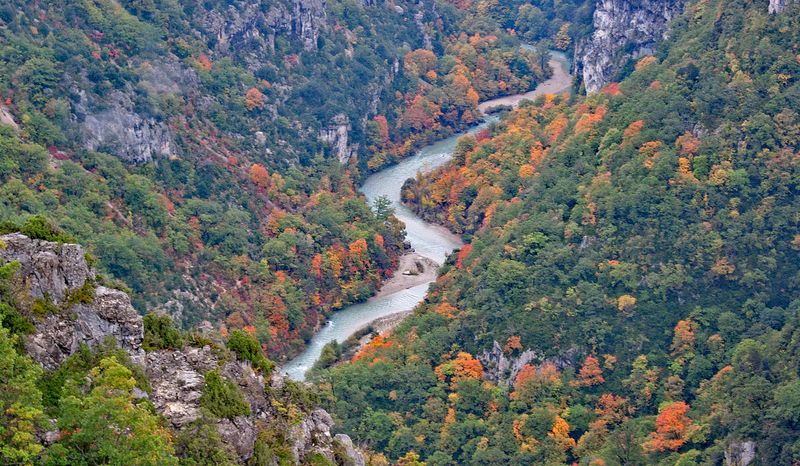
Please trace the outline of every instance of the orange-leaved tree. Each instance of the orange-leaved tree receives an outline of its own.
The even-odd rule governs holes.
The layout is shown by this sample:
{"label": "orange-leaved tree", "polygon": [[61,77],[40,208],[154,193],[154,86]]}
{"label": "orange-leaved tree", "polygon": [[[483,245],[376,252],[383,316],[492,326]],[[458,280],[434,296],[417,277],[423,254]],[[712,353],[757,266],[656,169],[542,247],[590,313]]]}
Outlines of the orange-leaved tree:
{"label": "orange-leaved tree", "polygon": [[685,444],[698,428],[688,416],[689,405],[682,401],[678,401],[662,406],[656,419],[656,431],[651,434],[651,438],[644,444],[645,448],[651,451],[675,451]]}
{"label": "orange-leaved tree", "polygon": [[579,371],[579,379],[572,382],[571,385],[576,386],[589,387],[603,383],[605,380],[602,374],[602,369],[600,366],[599,361],[594,355],[588,355],[585,360],[583,365]]}
{"label": "orange-leaved tree", "polygon": [[258,163],[254,163],[251,167],[249,171],[249,175],[252,182],[261,187],[265,187],[269,185],[270,178],[268,172],[265,167]]}
{"label": "orange-leaved tree", "polygon": [[264,96],[256,87],[252,87],[246,91],[245,98],[245,105],[248,110],[253,110],[258,108],[262,108],[264,104]]}

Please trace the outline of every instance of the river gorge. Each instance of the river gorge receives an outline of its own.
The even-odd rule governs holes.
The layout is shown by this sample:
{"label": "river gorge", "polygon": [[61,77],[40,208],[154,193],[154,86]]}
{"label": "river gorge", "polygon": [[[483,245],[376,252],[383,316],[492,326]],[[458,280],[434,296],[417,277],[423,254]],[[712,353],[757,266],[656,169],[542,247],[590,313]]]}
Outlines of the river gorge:
{"label": "river gorge", "polygon": [[[370,176],[360,189],[371,205],[378,197],[385,196],[391,201],[396,217],[406,224],[406,237],[414,252],[405,256],[400,267],[379,292],[367,301],[349,306],[333,314],[330,319],[314,336],[304,351],[282,367],[282,371],[294,380],[303,380],[306,373],[318,359],[324,346],[332,341],[342,342],[358,331],[378,319],[410,311],[425,298],[429,284],[437,278],[438,268],[452,251],[463,246],[461,239],[443,227],[426,222],[417,216],[401,203],[400,194],[403,183],[409,178],[415,177],[418,172],[427,172],[447,163],[450,159],[458,139],[466,134],[478,132],[498,118],[493,116],[487,116],[482,123],[468,130],[424,147],[413,156]],[[561,52],[552,52],[549,63],[553,71],[552,77],[541,83],[531,92],[495,99],[481,103],[479,107],[481,111],[487,112],[496,107],[514,107],[525,99],[533,99],[540,95],[567,92],[572,84],[568,58]],[[424,271],[417,276],[401,275],[407,268],[406,264],[418,261],[424,263]]]}

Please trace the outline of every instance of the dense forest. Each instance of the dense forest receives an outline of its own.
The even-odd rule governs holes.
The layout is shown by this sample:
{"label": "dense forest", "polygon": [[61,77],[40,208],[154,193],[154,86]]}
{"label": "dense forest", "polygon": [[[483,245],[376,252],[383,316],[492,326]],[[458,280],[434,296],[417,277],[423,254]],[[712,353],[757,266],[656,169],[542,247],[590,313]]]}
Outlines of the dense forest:
{"label": "dense forest", "polygon": [[469,12],[447,3],[366,4],[335,0],[326,4],[281,2],[239,3],[235,9],[227,1],[15,1],[0,7],[0,105],[6,125],[0,126],[0,220],[21,223],[33,215],[44,215],[75,240],[91,247],[101,269],[130,289],[137,309],[167,311],[186,328],[207,319],[222,329],[247,329],[276,357],[299,351],[325,314],[371,295],[394,268],[403,249],[403,229],[388,212],[371,209],[355,189],[363,174],[408,154],[422,143],[470,125],[478,120],[477,103],[484,98],[529,90],[550,71],[541,67],[541,55],[519,48],[520,39],[490,18],[472,25]]}
{"label": "dense forest", "polygon": [[[789,0],[507,0],[9,0],[0,5],[0,461],[12,465],[235,465],[270,466],[641,465],[800,465],[800,7]],[[405,229],[384,197],[370,206],[357,187],[369,174],[401,161],[425,145],[483,122],[480,101],[531,91],[551,75],[549,50],[577,57],[595,32],[619,34],[613,16],[685,7],[664,33],[654,29],[647,41],[618,43],[608,58],[634,57],[614,69],[614,82],[586,96],[576,62],[572,92],[525,101],[460,139],[448,164],[404,182],[401,199],[415,214],[462,236],[465,246],[448,257],[422,303],[404,320],[379,336],[366,327],[344,345],[332,342],[305,384],[282,377],[276,363],[300,352],[331,313],[372,296],[395,271],[407,247]]]}
{"label": "dense forest", "polygon": [[478,101],[531,90],[550,74],[543,52],[554,46],[566,51],[587,28],[590,10],[584,1],[581,27],[571,27],[569,2],[514,5],[512,25],[503,6],[460,2],[108,0],[43,0],[0,4],[0,236],[0,306],[0,462],[6,464],[351,465],[362,457],[346,436],[331,436],[332,419],[319,405],[318,389],[283,379],[265,354],[281,359],[302,349],[326,314],[371,295],[394,270],[404,249],[404,228],[382,201],[370,207],[355,188],[366,174],[409,155],[421,145],[479,122]]}
{"label": "dense forest", "polygon": [[403,197],[419,214],[464,235],[470,243],[449,261],[424,304],[392,333],[373,340],[348,362],[316,376],[327,405],[348,433],[399,464],[583,464],[587,465],[796,464],[800,459],[800,383],[798,345],[800,266],[800,141],[798,137],[800,19],[794,10],[770,16],[765,2],[702,0],[688,3],[685,14],[674,22],[672,35],[654,54],[639,58],[625,79],[587,97],[548,96],[524,105],[487,130],[461,139],[449,166],[406,183]]}
{"label": "dense forest", "polygon": [[[0,267],[0,420],[0,462],[9,465],[179,465],[234,465],[243,463],[239,449],[229,438],[225,438],[217,426],[243,421],[258,413],[263,419],[246,459],[249,465],[293,464],[291,429],[317,405],[317,395],[311,390],[288,380],[277,386],[268,384],[256,390],[243,390],[243,386],[271,377],[274,366],[264,355],[257,339],[245,331],[235,329],[224,340],[219,333],[199,330],[181,331],[168,316],[149,314],[137,324],[144,352],[120,348],[112,335],[95,345],[82,344],[55,369],[44,370],[39,363],[24,352],[30,347],[26,337],[42,329],[35,327],[43,320],[62,320],[62,329],[94,306],[100,306],[103,277],[88,279],[80,286],[69,290],[62,300],[57,301],[49,294],[34,300],[20,289],[19,262],[10,262]],[[194,390],[198,412],[190,422],[178,431],[166,418],[170,415],[160,405],[158,385],[164,383],[164,376],[152,370],[157,360],[167,361],[194,352],[206,353],[202,387],[182,386],[180,394],[189,398]],[[21,233],[34,240],[62,241],[68,238],[40,217],[33,217],[21,227]],[[317,451],[306,455],[304,463],[321,466],[333,464]],[[237,380],[229,372],[238,366],[246,369]],[[168,373],[168,383],[181,374]],[[144,353],[149,364],[143,368],[141,357]],[[0,239],[0,250],[10,246]],[[264,409],[267,402],[273,407],[269,412]]]}

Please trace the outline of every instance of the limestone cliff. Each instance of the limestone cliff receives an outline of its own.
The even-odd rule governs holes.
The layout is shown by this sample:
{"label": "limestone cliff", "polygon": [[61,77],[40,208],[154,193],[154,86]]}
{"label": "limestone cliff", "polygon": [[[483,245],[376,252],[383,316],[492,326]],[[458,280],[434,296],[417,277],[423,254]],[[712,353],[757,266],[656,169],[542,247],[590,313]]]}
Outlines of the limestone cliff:
{"label": "limestone cliff", "polygon": [[512,385],[520,372],[526,364],[536,365],[548,362],[553,364],[560,370],[569,367],[574,367],[574,362],[580,353],[579,348],[573,348],[556,357],[548,358],[541,353],[528,348],[516,354],[506,355],[498,342],[494,341],[491,349],[483,351],[478,357],[484,368],[484,378],[498,384],[508,386]]}
{"label": "limestone cliff", "polygon": [[587,92],[591,93],[599,90],[610,81],[629,59],[653,53],[658,42],[666,38],[669,30],[668,23],[683,11],[684,0],[597,0],[593,21],[594,32],[590,38],[579,45],[576,51],[576,62],[583,79]]}
{"label": "limestone cliff", "polygon": [[785,9],[795,0],[770,0],[769,7],[769,13],[774,14],[784,13]]}
{"label": "limestone cliff", "polygon": [[195,10],[192,20],[196,33],[205,39],[214,53],[221,56],[235,56],[245,61],[250,68],[256,69],[262,66],[270,54],[274,51],[276,39],[281,36],[300,40],[305,50],[315,50],[320,32],[326,25],[326,0],[291,0],[284,2],[278,1],[267,3],[250,0],[229,1],[226,6],[212,9],[199,8]]}
{"label": "limestone cliff", "polygon": [[351,125],[347,116],[343,114],[338,114],[331,120],[330,125],[320,130],[319,139],[323,142],[330,145],[339,162],[343,164],[347,163],[352,155],[357,151],[358,147],[349,145],[349,134],[352,129]]}
{"label": "limestone cliff", "polygon": [[144,332],[143,319],[133,308],[127,293],[95,284],[97,276],[86,260],[85,252],[81,246],[32,239],[18,233],[0,236],[0,266],[12,262],[17,264],[14,280],[15,296],[29,309],[35,330],[24,338],[24,345],[30,356],[48,370],[54,370],[83,344],[93,347],[111,338],[130,354],[133,362],[142,366],[152,388],[150,393],[140,393],[151,401],[159,413],[177,430],[186,428],[201,416],[200,401],[205,383],[205,374],[215,369],[225,378],[235,383],[249,406],[251,414],[217,421],[217,429],[224,442],[232,448],[243,462],[252,456],[258,432],[263,429],[281,431],[289,444],[295,463],[302,464],[310,454],[321,454],[333,462],[344,454],[348,464],[363,465],[365,460],[347,436],[330,434],[334,422],[328,413],[318,408],[297,409],[288,420],[284,412],[295,391],[282,376],[265,377],[254,370],[248,362],[238,360],[233,353],[213,343],[147,352],[143,350]]}
{"label": "limestone cliff", "polygon": [[132,97],[133,92],[116,91],[105,97],[101,105],[91,104],[87,94],[82,90],[77,93],[80,98],[73,108],[76,121],[79,121],[85,147],[90,150],[112,153],[129,163],[146,163],[158,157],[167,157],[175,155],[176,151],[173,136],[166,124],[151,116],[147,116],[136,110]]}
{"label": "limestone cliff", "polygon": [[[121,291],[94,285],[95,274],[87,265],[82,247],[74,244],[59,244],[47,241],[33,240],[21,234],[10,234],[0,237],[0,263],[16,262],[20,265],[16,275],[17,285],[31,301],[50,311],[34,320],[36,331],[25,337],[24,344],[26,349],[34,359],[47,369],[54,369],[83,344],[94,346],[110,336],[116,340],[118,346],[127,350],[135,361],[142,361],[144,354],[141,345],[143,335],[142,318],[132,307],[128,295]],[[76,300],[77,293],[86,293],[86,287],[92,288],[93,294],[91,300],[84,296]]]}
{"label": "limestone cliff", "polygon": [[[128,83],[109,92],[97,94],[86,91],[93,88],[95,83],[85,76],[66,76],[64,80],[70,84],[72,120],[81,136],[83,145],[86,149],[111,153],[130,163],[146,163],[159,158],[178,157],[178,145],[172,130],[150,103],[170,94],[196,96],[198,80],[194,72],[172,54],[164,51],[163,55],[149,55],[147,61],[134,60],[131,69],[137,71],[143,79],[136,84]],[[208,8],[202,3],[187,11],[186,23],[181,27],[189,31],[191,36],[206,42],[213,60],[229,57],[243,64],[253,71],[273,62],[276,38],[281,37],[300,42],[306,51],[315,50],[320,33],[326,26],[326,0],[296,0],[265,2],[250,0],[239,0]],[[0,107],[0,123],[13,124],[13,117]],[[196,99],[193,105],[202,107],[209,99]]]}

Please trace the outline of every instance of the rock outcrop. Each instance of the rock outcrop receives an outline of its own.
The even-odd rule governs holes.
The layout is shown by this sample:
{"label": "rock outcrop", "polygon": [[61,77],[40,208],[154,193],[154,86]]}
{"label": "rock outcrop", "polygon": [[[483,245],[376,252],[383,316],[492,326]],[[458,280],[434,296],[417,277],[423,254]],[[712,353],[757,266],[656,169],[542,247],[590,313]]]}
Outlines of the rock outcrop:
{"label": "rock outcrop", "polygon": [[515,381],[518,374],[526,364],[541,364],[546,362],[553,363],[559,371],[572,366],[580,350],[574,348],[556,357],[548,358],[538,352],[528,349],[514,356],[507,356],[498,342],[494,341],[492,349],[483,351],[478,357],[484,369],[484,378],[498,384],[509,386]]}
{"label": "rock outcrop", "polygon": [[19,266],[17,273],[18,279],[33,298],[43,298],[47,296],[57,305],[62,304],[70,290],[81,288],[87,280],[94,280],[95,276],[93,271],[88,266],[83,248],[76,244],[65,244],[31,239],[21,233],[13,233],[1,236],[0,258],[6,263],[14,261],[18,262]]}
{"label": "rock outcrop", "polygon": [[75,97],[72,103],[72,118],[80,132],[86,149],[110,153],[129,163],[146,163],[160,157],[175,157],[178,151],[172,131],[155,108],[151,108],[139,94],[144,90],[154,100],[165,95],[193,94],[198,86],[199,80],[194,70],[182,64],[176,56],[166,53],[164,56],[146,60],[137,60],[135,64],[141,76],[136,89],[129,84],[102,96],[85,90],[92,87],[85,77],[72,77],[67,80],[71,85],[71,92]]}
{"label": "rock outcrop", "polygon": [[598,91],[607,84],[629,59],[653,53],[658,42],[666,38],[669,30],[668,23],[683,11],[684,0],[597,0],[594,16],[594,32],[589,40],[579,45],[576,51],[576,62],[581,71],[586,90],[590,93]]}
{"label": "rock outcrop", "polygon": [[142,318],[131,305],[129,296],[124,292],[97,285],[91,304],[76,303],[61,313],[47,316],[36,323],[36,332],[25,337],[25,347],[29,354],[46,369],[53,369],[78,350],[82,344],[92,347],[101,343],[109,337],[113,337],[118,347],[125,349],[131,356],[133,361],[139,363],[143,360],[144,354],[141,346],[143,337]]}
{"label": "rock outcrop", "polygon": [[[47,369],[54,369],[82,345],[95,346],[111,336],[115,339],[118,346],[128,351],[134,361],[142,361],[144,354],[141,346],[143,337],[142,317],[133,309],[127,293],[101,286],[94,286],[95,275],[86,262],[83,247],[73,244],[62,244],[31,239],[21,234],[16,233],[0,236],[0,260],[3,264],[14,261],[19,264],[16,276],[18,287],[26,292],[31,301],[39,300],[49,304],[54,311],[35,320],[35,332],[25,337],[24,344],[31,357]],[[70,297],[83,290],[88,281],[88,287],[93,288],[93,298],[78,300],[71,304]]]}
{"label": "rock outcrop", "polygon": [[5,125],[11,126],[15,131],[19,131],[19,126],[15,120],[10,110],[4,105],[0,104],[0,124]]}
{"label": "rock outcrop", "polygon": [[[176,430],[186,427],[201,416],[200,400],[202,396],[206,373],[217,369],[223,377],[235,383],[249,405],[252,413],[248,416],[237,416],[231,419],[220,419],[216,426],[224,443],[231,446],[243,461],[252,457],[259,426],[283,425],[270,396],[280,397],[286,382],[282,376],[276,375],[267,380],[255,371],[248,362],[224,358],[219,351],[207,346],[200,348],[188,347],[178,350],[160,350],[147,353],[145,363],[145,372],[153,389],[148,397],[158,412],[168,420]],[[347,451],[354,464],[364,464],[363,457],[347,436],[334,438],[331,433],[334,423],[329,414],[321,409],[315,409],[303,415],[302,419],[286,428],[286,437],[289,441],[295,462],[300,465],[310,453],[320,453],[333,461],[336,444]]]}
{"label": "rock outcrop", "polygon": [[198,32],[207,42],[216,55],[225,56],[236,56],[244,60],[251,69],[262,67],[266,57],[274,51],[276,38],[282,36],[300,40],[305,50],[315,50],[320,31],[326,24],[326,0],[292,0],[288,2],[272,2],[267,6],[262,2],[250,0],[229,1],[225,8],[207,10],[203,8],[196,8],[192,22],[197,28]]}
{"label": "rock outcrop", "polygon": [[352,155],[357,149],[349,144],[349,133],[352,128],[347,116],[343,114],[338,114],[333,117],[329,126],[321,130],[319,134],[319,139],[323,142],[331,145],[333,151],[340,163],[344,164],[348,162]]}
{"label": "rock outcrop", "polygon": [[293,422],[288,422],[274,405],[281,405],[291,396],[283,376],[275,375],[267,380],[253,369],[249,362],[241,361],[222,347],[203,346],[145,352],[142,347],[144,335],[143,318],[132,308],[129,296],[121,291],[95,285],[96,275],[86,261],[84,249],[79,245],[36,240],[18,233],[0,236],[0,265],[17,262],[14,285],[21,300],[33,307],[38,302],[48,313],[32,315],[35,331],[25,337],[24,344],[30,356],[48,370],[54,370],[83,344],[93,347],[111,338],[130,354],[133,362],[142,366],[152,389],[150,393],[140,392],[136,396],[149,399],[159,413],[178,431],[202,416],[200,403],[207,373],[216,369],[225,378],[235,383],[250,408],[251,414],[217,421],[217,429],[224,443],[232,447],[243,463],[252,456],[260,428],[279,429],[283,431],[291,449],[296,464],[303,464],[309,455],[318,453],[335,462],[336,455],[348,456],[348,464],[365,465],[363,456],[353,445],[349,437],[342,435],[332,436],[333,420],[327,412],[319,408],[297,413]]}
{"label": "rock outcrop", "polygon": [[748,466],[755,460],[756,454],[756,446],[755,442],[747,440],[749,441],[739,441],[733,442],[726,448],[724,453],[726,466]]}
{"label": "rock outcrop", "polygon": [[90,102],[85,91],[78,91],[79,101],[74,106],[75,118],[79,123],[84,139],[84,144],[87,149],[91,150],[108,152],[130,163],[146,163],[157,157],[168,157],[176,155],[176,148],[171,131],[165,123],[150,116],[144,116],[137,112],[132,97],[133,91],[115,91],[106,96],[102,104]]}
{"label": "rock outcrop", "polygon": [[778,14],[783,13],[786,8],[795,1],[793,0],[770,0],[769,6],[769,10],[768,10],[770,14]]}

